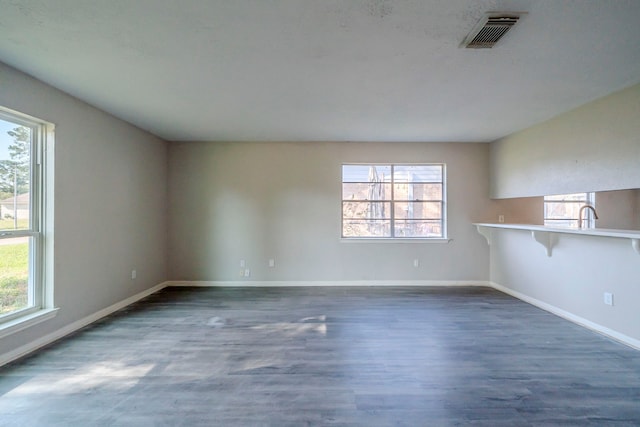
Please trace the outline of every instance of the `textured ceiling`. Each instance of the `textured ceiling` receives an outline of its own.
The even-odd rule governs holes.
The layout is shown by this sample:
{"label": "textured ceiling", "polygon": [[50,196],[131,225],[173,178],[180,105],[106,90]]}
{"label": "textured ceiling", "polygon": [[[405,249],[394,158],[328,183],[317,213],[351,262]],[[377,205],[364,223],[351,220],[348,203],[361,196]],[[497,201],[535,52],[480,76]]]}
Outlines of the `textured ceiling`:
{"label": "textured ceiling", "polygon": [[[0,0],[0,60],[140,127],[169,140],[326,140],[393,141],[490,141],[549,118],[584,103],[640,81],[640,0],[538,0],[504,1],[482,0],[83,0]],[[459,48],[460,43],[486,11],[526,11],[528,15],[493,49],[476,50]]]}

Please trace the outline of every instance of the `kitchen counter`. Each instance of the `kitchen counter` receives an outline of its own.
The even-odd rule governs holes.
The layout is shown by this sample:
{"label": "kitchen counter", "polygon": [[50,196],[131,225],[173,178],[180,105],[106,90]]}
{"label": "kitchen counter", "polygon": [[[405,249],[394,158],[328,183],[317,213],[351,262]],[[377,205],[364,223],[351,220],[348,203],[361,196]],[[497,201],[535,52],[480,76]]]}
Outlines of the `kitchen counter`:
{"label": "kitchen counter", "polygon": [[570,228],[552,227],[540,225],[526,224],[483,223],[474,223],[479,233],[485,237],[489,246],[491,243],[491,230],[498,229],[524,230],[531,232],[532,238],[545,247],[548,257],[552,256],[552,249],[559,234],[574,234],[586,236],[622,238],[630,240],[632,248],[640,255],[640,230],[629,230],[594,228],[586,228],[582,229]]}

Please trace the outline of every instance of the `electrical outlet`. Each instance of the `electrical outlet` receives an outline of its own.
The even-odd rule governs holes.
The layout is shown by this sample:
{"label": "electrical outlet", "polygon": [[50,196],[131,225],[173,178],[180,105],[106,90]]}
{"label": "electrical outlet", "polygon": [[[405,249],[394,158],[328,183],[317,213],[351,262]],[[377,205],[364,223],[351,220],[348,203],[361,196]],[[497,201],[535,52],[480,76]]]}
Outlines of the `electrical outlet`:
{"label": "electrical outlet", "polygon": [[419,268],[419,259],[414,259],[413,262],[413,266],[417,268],[418,266]]}
{"label": "electrical outlet", "polygon": [[499,223],[503,223],[505,222],[505,218],[504,215],[498,215],[498,221]]}
{"label": "electrical outlet", "polygon": [[250,277],[250,269],[245,269],[244,272],[244,277]]}
{"label": "electrical outlet", "polygon": [[275,267],[275,260],[273,259],[269,259],[268,264],[269,267],[271,268]]}
{"label": "electrical outlet", "polygon": [[240,277],[244,277],[245,273],[245,270],[244,269],[240,269],[239,275]]}
{"label": "electrical outlet", "polygon": [[611,306],[613,306],[613,294],[608,292],[605,292],[603,297],[604,301],[604,304]]}
{"label": "electrical outlet", "polygon": [[131,279],[134,280],[137,278],[137,272],[135,269],[131,271]]}

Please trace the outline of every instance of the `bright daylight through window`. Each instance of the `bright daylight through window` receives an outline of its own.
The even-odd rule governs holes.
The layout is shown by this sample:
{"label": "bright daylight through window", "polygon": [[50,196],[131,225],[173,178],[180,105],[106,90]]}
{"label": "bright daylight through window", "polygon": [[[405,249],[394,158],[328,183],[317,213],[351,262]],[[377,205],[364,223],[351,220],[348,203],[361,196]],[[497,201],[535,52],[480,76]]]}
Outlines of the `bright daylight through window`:
{"label": "bright daylight through window", "polygon": [[342,238],[399,238],[442,239],[446,238],[445,175],[445,164],[404,165],[384,164],[349,164],[342,167]]}
{"label": "bright daylight through window", "polygon": [[[544,225],[550,226],[574,228],[578,228],[580,208],[586,205],[594,206],[594,193],[575,193],[549,196],[544,196]],[[589,208],[583,211],[583,228],[594,228],[594,220],[593,213]]]}
{"label": "bright daylight through window", "polygon": [[46,124],[19,115],[0,110],[0,325],[36,312],[46,307],[47,300],[44,283],[44,240],[43,236],[44,220],[44,158],[43,151],[46,138]]}

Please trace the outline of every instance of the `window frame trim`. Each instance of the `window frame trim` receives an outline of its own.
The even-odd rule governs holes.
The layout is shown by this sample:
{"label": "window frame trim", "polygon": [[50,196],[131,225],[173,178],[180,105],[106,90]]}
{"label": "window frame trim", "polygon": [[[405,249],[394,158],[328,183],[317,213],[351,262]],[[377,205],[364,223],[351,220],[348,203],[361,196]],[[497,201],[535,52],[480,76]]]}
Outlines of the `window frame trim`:
{"label": "window frame trim", "polygon": [[5,107],[0,106],[0,119],[22,126],[30,128],[32,132],[30,147],[30,214],[28,230],[5,230],[0,233],[0,239],[27,237],[32,239],[33,249],[29,251],[29,283],[28,287],[30,306],[0,316],[0,338],[7,336],[54,317],[58,310],[53,303],[53,223],[53,202],[54,176],[53,172],[54,150],[54,124]]}
{"label": "window frame trim", "polygon": [[[443,161],[435,161],[433,162],[342,162],[340,168],[340,226],[339,234],[340,242],[349,243],[377,242],[386,243],[450,243],[453,239],[449,238],[448,228],[447,171],[447,164]],[[393,176],[393,166],[433,166],[435,165],[440,166],[442,170],[442,181],[432,182],[433,183],[438,183],[442,185],[442,200],[429,200],[425,202],[441,202],[441,226],[443,230],[442,236],[434,237],[396,237],[398,236],[381,237],[377,236],[367,237],[358,236],[354,237],[346,237],[343,235],[344,227],[344,214],[343,183],[343,166],[391,166],[391,176]],[[395,218],[394,203],[411,202],[407,200],[394,200],[394,181],[390,181],[392,197],[388,202],[391,204],[390,222],[390,226],[393,231]]]}

